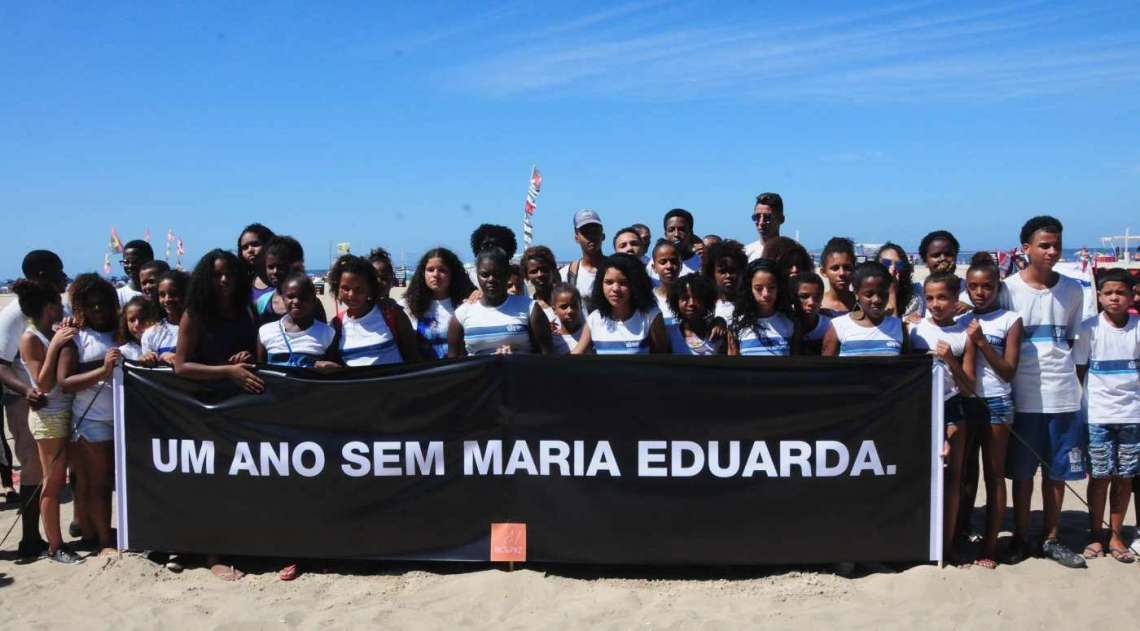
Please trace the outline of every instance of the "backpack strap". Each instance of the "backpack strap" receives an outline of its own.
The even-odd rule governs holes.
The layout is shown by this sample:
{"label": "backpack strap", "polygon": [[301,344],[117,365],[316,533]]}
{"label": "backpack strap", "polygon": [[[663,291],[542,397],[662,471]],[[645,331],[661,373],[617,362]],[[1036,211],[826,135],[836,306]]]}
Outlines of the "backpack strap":
{"label": "backpack strap", "polygon": [[577,277],[580,266],[581,259],[576,259],[570,263],[568,270],[568,277],[566,281],[569,285],[577,286]]}

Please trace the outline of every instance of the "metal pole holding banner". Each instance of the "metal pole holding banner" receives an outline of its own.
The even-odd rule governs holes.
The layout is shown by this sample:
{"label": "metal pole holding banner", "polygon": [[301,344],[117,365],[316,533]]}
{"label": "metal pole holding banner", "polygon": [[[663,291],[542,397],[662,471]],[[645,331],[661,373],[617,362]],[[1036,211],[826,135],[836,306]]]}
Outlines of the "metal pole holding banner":
{"label": "metal pole holding banner", "polygon": [[940,569],[943,565],[944,469],[941,454],[945,438],[944,413],[944,392],[943,383],[945,367],[936,361],[932,367],[930,424],[931,434],[931,500],[930,513],[931,517],[930,538],[930,560],[938,562]]}
{"label": "metal pole holding banner", "polygon": [[123,370],[121,362],[114,368],[112,380],[114,419],[115,490],[116,496],[117,547],[121,552],[128,549],[129,536],[126,483],[127,479],[126,470],[126,448],[124,415]]}

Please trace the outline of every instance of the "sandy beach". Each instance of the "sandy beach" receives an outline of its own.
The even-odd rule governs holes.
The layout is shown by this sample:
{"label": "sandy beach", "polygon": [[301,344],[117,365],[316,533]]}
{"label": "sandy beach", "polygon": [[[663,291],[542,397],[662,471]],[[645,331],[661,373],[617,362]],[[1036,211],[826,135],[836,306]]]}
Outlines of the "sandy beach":
{"label": "sandy beach", "polygon": [[[352,628],[375,624],[398,628],[446,629],[458,626],[481,628],[654,628],[675,629],[743,627],[796,628],[811,627],[969,629],[998,624],[1016,629],[1134,625],[1134,601],[1140,585],[1140,564],[1125,565],[1108,558],[1093,560],[1087,570],[1066,570],[1051,561],[1036,559],[992,571],[920,565],[858,570],[853,578],[841,578],[825,567],[691,568],[617,568],[542,565],[507,571],[504,564],[318,563],[290,584],[276,579],[280,562],[251,560],[239,564],[251,573],[237,583],[222,583],[201,567],[174,574],[137,554],[88,559],[81,566],[65,567],[43,560],[22,564],[13,560],[18,524],[0,554],[0,601],[7,628],[188,629]],[[1067,496],[1062,538],[1077,550],[1085,545],[1086,519],[1078,500]],[[17,517],[14,509],[4,506],[0,519],[5,528]],[[1034,529],[1039,526],[1040,512],[1034,511]],[[975,511],[975,525],[980,525],[981,511]],[[1084,483],[1073,484],[1083,496]]]}

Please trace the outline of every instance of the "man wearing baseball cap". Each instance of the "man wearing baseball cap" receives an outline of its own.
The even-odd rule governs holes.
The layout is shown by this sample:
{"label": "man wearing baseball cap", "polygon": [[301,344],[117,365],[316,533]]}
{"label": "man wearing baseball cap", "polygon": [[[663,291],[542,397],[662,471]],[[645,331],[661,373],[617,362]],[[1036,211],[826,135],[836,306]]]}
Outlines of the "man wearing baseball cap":
{"label": "man wearing baseball cap", "polygon": [[[0,312],[0,382],[3,386],[3,405],[7,423],[14,438],[15,453],[21,464],[20,499],[23,509],[21,514],[23,535],[18,547],[18,555],[23,558],[37,556],[47,548],[47,543],[41,538],[39,529],[40,507],[37,491],[42,479],[42,469],[35,442],[28,425],[29,408],[42,406],[47,398],[33,386],[18,357],[19,341],[28,324],[17,300],[11,300]],[[26,255],[22,264],[22,272],[26,279],[46,285],[61,293],[65,290],[67,281],[62,262],[55,253],[45,250],[33,250]]]}
{"label": "man wearing baseball cap", "polygon": [[605,238],[603,226],[599,214],[591,209],[580,209],[574,215],[573,222],[575,234],[575,240],[581,249],[581,258],[571,263],[559,270],[563,280],[576,286],[582,298],[586,312],[593,310],[590,300],[597,271],[604,257],[602,253],[602,244]]}

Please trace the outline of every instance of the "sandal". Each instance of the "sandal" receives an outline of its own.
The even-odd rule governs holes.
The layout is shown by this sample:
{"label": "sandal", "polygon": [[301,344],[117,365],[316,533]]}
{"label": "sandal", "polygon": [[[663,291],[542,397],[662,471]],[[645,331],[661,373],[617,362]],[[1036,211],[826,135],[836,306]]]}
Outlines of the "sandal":
{"label": "sandal", "polygon": [[1094,541],[1087,545],[1082,552],[1082,557],[1086,559],[1092,559],[1101,558],[1105,556],[1102,543]]}
{"label": "sandal", "polygon": [[184,570],[184,566],[182,558],[177,555],[172,555],[164,565],[167,570],[178,574]]}
{"label": "sandal", "polygon": [[1129,564],[1135,562],[1136,558],[1135,554],[1127,548],[1121,547],[1109,547],[1109,553],[1112,557],[1112,558],[1122,563]]}
{"label": "sandal", "polygon": [[980,567],[986,569],[992,570],[996,569],[998,563],[994,559],[988,558],[977,558],[972,564],[973,566]]}
{"label": "sandal", "polygon": [[290,564],[281,570],[279,574],[279,579],[282,581],[291,581],[300,576],[301,572],[297,564]]}

